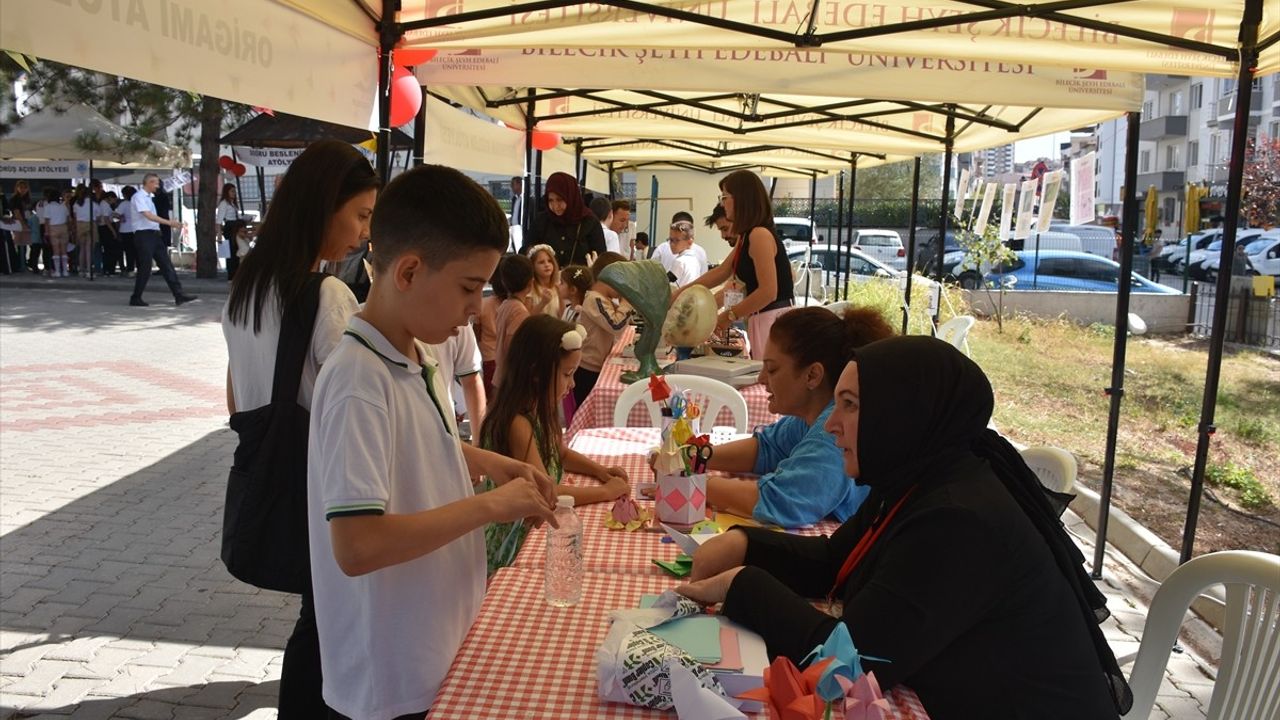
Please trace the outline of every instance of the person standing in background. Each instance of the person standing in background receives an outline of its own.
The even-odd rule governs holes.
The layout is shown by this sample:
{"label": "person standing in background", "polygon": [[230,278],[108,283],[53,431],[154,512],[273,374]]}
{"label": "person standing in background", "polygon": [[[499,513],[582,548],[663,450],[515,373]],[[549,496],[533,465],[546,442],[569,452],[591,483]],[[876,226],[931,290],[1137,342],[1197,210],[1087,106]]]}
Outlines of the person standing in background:
{"label": "person standing in background", "polygon": [[179,222],[162,217],[157,214],[153,196],[160,187],[159,175],[148,172],[144,177],[142,190],[133,194],[131,202],[135,217],[134,240],[137,256],[137,272],[133,293],[130,299],[130,306],[148,306],[142,297],[150,278],[153,261],[157,264],[173,295],[176,306],[198,299],[194,296],[185,294],[169,256],[168,248],[163,245],[159,228],[163,225],[178,229],[180,239],[186,228]]}
{"label": "person standing in background", "polygon": [[233,280],[240,261],[237,243],[237,233],[243,224],[241,220],[236,186],[232,183],[225,183],[216,209],[215,222],[220,230],[221,239],[218,244],[218,255],[225,259],[228,283]]}
{"label": "person standing in background", "polygon": [[[620,245],[630,247],[630,225],[631,203],[625,199],[616,199],[611,202],[612,218],[609,226],[618,236]],[[634,256],[629,259],[638,259]]]}
{"label": "person standing in background", "polygon": [[606,198],[598,195],[590,202],[590,209],[599,221],[601,225],[605,240],[606,250],[610,252],[621,253],[621,243],[619,234],[611,228],[612,220],[612,203]]}

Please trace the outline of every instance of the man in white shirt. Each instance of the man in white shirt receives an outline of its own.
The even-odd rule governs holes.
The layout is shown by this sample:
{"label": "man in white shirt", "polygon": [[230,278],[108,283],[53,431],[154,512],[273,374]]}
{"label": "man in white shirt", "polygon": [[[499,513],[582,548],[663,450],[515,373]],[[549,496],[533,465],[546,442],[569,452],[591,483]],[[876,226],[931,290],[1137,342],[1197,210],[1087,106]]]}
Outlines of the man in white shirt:
{"label": "man in white shirt", "polygon": [[668,244],[673,254],[668,274],[676,288],[687,286],[702,275],[698,254],[693,250],[695,246],[693,239],[693,223],[684,220],[673,223],[673,229],[679,235],[669,240]]}
{"label": "man in white shirt", "polygon": [[469,324],[455,328],[452,336],[443,343],[426,346],[439,365],[442,376],[445,380],[455,415],[459,420],[464,414],[469,421],[471,444],[478,446],[479,431],[486,410],[487,398],[483,383],[482,370],[482,359],[473,327]]}
{"label": "man in white shirt", "polygon": [[150,277],[152,262],[157,264],[174,297],[177,306],[197,299],[196,296],[184,294],[169,255],[167,247],[163,244],[159,228],[161,224],[177,229],[181,235],[185,235],[185,226],[180,222],[157,215],[153,197],[160,184],[159,176],[154,173],[147,173],[144,178],[142,189],[134,194],[131,200],[134,217],[133,237],[137,258],[137,271],[133,293],[130,299],[130,306],[148,306],[142,297]]}
{"label": "man in white shirt", "polygon": [[611,229],[612,217],[612,204],[606,197],[598,196],[591,201],[590,208],[592,212],[600,222],[604,236],[607,251],[621,254],[622,247],[619,234]]}
{"label": "man in white shirt", "polygon": [[[670,226],[668,240],[656,247],[650,258],[661,263],[668,272],[672,272],[671,264],[675,254],[671,246],[672,241],[681,238],[681,232],[677,227],[686,222],[692,229],[693,217],[688,212],[680,211],[673,215]],[[697,256],[700,270],[699,276],[707,271],[709,263],[705,251],[694,242],[690,250]]]}
{"label": "man in white shirt", "polygon": [[[612,217],[608,227],[619,236],[619,246],[631,248],[630,216],[631,212],[631,203],[625,199],[617,199],[612,201],[611,208]],[[630,259],[644,259],[632,255]]]}

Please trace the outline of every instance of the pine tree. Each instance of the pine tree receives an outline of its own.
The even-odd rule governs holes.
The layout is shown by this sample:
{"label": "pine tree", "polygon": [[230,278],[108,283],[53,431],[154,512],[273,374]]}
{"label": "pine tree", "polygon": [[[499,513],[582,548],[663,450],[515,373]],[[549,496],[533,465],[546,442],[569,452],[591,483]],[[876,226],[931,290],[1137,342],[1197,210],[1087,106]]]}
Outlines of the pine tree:
{"label": "pine tree", "polygon": [[15,81],[22,78],[30,98],[27,103],[32,109],[65,107],[75,103],[84,103],[109,119],[128,118],[123,124],[131,135],[121,140],[106,141],[98,137],[81,137],[76,142],[86,150],[105,149],[131,153],[154,139],[188,147],[194,140],[199,142],[201,158],[198,170],[196,245],[196,272],[202,278],[216,277],[217,268],[215,214],[219,189],[219,138],[225,130],[243,121],[251,112],[247,106],[182,90],[100,73],[50,61],[6,54],[0,57],[1,104],[0,132],[21,122],[11,89]]}

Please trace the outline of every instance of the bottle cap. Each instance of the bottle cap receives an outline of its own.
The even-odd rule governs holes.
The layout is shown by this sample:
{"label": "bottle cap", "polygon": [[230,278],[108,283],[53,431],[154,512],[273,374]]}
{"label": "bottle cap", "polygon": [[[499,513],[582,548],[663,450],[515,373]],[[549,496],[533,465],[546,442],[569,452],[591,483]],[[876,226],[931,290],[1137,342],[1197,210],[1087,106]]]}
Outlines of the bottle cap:
{"label": "bottle cap", "polygon": [[557,495],[557,507],[562,507],[573,508],[575,504],[574,496],[569,495]]}

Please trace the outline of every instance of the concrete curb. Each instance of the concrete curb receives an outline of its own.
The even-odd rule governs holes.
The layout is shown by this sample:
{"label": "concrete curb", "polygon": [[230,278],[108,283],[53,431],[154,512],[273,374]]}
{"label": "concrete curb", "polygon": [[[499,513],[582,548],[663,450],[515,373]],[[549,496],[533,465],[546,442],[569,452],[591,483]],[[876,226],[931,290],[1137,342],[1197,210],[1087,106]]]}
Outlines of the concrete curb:
{"label": "concrete curb", "polygon": [[[1180,554],[1153,533],[1113,504],[1109,510],[1108,531],[1106,542],[1120,551],[1144,572],[1158,583],[1163,583],[1179,564]],[[1223,586],[1212,586],[1192,602],[1191,608],[1209,624],[1220,630],[1225,622],[1225,594]],[[1100,495],[1091,489],[1078,485],[1073,489],[1077,495],[1070,507],[1096,534],[1100,502]]]}

